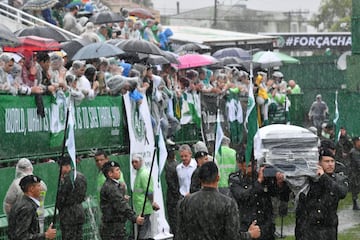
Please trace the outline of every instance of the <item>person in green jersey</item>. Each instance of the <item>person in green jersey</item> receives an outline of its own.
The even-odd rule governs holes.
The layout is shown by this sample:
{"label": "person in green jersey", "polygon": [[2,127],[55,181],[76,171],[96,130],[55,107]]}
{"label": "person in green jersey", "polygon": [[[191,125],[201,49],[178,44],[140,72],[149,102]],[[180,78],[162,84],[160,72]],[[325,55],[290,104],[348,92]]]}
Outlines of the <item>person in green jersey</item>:
{"label": "person in green jersey", "polygon": [[[146,191],[149,177],[151,177],[149,172],[144,165],[143,157],[135,153],[132,157],[132,164],[133,168],[137,171],[136,176],[134,181],[133,192],[133,206],[135,211],[137,215],[143,215],[144,219],[144,225],[137,225],[139,235],[138,239],[147,239],[152,238],[151,233],[151,228],[150,215],[155,211],[159,210],[159,205],[154,201],[154,197],[153,192],[154,194],[153,182],[151,178],[147,194]],[[143,209],[144,202],[145,200],[145,208]]]}

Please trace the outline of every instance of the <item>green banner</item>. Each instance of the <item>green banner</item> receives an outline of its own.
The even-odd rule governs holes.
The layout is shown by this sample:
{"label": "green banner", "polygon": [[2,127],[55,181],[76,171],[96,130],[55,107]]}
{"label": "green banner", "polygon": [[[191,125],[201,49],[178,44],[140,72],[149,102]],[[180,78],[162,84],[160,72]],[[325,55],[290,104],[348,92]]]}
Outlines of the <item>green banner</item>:
{"label": "green banner", "polygon": [[[13,158],[50,155],[57,155],[61,150],[61,146],[51,147],[50,143],[51,112],[51,98],[48,96],[43,96],[46,117],[42,118],[37,115],[37,109],[35,103],[34,96],[22,96],[0,95],[0,159],[11,159]],[[111,148],[123,145],[124,138],[123,107],[123,101],[121,96],[114,97],[110,96],[98,96],[94,101],[84,101],[79,105],[75,106],[75,129],[76,151],[85,151],[94,148]]]}

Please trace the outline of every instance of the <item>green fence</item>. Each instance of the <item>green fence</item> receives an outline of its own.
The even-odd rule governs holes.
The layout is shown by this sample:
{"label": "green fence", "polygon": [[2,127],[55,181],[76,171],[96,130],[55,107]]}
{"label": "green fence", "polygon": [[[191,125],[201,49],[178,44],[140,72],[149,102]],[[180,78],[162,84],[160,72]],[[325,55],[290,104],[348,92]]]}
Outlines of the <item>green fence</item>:
{"label": "green fence", "polygon": [[[25,157],[46,156],[58,154],[61,149],[61,144],[51,148],[50,143],[52,138],[51,129],[52,120],[51,111],[51,97],[47,96],[43,96],[45,111],[45,118],[39,118],[36,112],[37,110],[33,96],[22,96],[0,95],[0,130],[1,134],[0,143],[0,159],[9,159]],[[93,101],[84,101],[79,105],[75,107],[75,114],[76,118],[75,127],[76,128],[75,135],[77,151],[81,152],[95,147],[100,148],[118,148],[124,145],[124,123],[122,97],[99,96]],[[63,112],[62,116],[67,114]]]}
{"label": "green fence", "polygon": [[290,110],[291,118],[292,122],[297,125],[306,126],[306,127],[311,125],[307,118],[308,111],[317,94],[321,94],[323,99],[327,104],[329,108],[329,120],[332,121],[335,113],[335,93],[337,89],[339,92],[338,99],[340,118],[340,124],[346,127],[351,135],[360,135],[360,126],[357,122],[360,117],[359,111],[357,111],[360,101],[360,95],[357,91],[358,89],[349,88],[349,86],[347,78],[348,74],[346,71],[338,70],[336,66],[336,61],[339,56],[314,56],[310,57],[298,57],[302,64],[285,64],[280,69],[284,74],[286,80],[294,79],[300,86],[303,92],[303,96],[289,96],[292,102],[292,106]]}
{"label": "green fence", "polygon": [[[96,178],[98,171],[93,158],[86,158],[81,160],[77,167],[78,171],[82,172],[85,176],[87,180],[87,194],[88,200],[83,203],[83,205],[86,210],[86,214],[87,220],[85,225],[84,223],[84,239],[94,240],[94,233],[96,232],[99,220],[98,217],[99,209],[96,202],[97,189],[96,188]],[[59,168],[57,163],[42,163],[34,165],[34,174],[39,175],[47,185],[48,190],[46,194],[45,202],[46,214],[46,222],[45,227],[47,227],[52,220],[56,195],[58,174],[59,174]],[[15,167],[0,168],[0,181],[3,186],[0,191],[0,199],[4,199],[8,187],[15,177]],[[121,155],[115,156],[113,155],[109,158],[119,163],[124,176],[125,181],[128,183],[128,189],[130,189],[129,182],[130,184],[130,166],[129,155]],[[4,240],[7,239],[6,233],[7,227],[7,221],[2,208],[0,209],[0,240]],[[61,233],[59,232],[57,239],[61,239]],[[57,219],[57,229],[59,229],[58,224],[59,221]]]}

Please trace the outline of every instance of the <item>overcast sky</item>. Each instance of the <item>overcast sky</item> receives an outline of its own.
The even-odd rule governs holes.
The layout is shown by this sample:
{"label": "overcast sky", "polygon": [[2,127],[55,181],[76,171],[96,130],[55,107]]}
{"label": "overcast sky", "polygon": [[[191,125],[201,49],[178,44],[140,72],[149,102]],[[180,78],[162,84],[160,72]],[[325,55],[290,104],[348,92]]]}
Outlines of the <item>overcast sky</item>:
{"label": "overcast sky", "polygon": [[[218,0],[219,4],[229,5],[242,4],[246,4],[248,8],[260,10],[277,11],[310,11],[310,13],[316,13],[320,5],[321,0],[246,0],[248,1],[240,0]],[[159,10],[163,14],[172,14],[176,12],[176,2],[180,2],[180,11],[185,11],[198,8],[210,6],[214,6],[214,0],[153,0],[154,5],[155,9]]]}

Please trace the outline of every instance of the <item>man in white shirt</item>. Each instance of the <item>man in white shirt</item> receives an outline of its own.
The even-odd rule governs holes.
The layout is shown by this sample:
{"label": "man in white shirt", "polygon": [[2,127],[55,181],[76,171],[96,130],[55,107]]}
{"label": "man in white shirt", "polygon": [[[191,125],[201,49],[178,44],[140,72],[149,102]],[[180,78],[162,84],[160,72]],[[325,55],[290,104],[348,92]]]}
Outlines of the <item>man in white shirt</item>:
{"label": "man in white shirt", "polygon": [[193,173],[197,167],[197,163],[196,162],[192,157],[192,152],[190,146],[186,144],[179,146],[179,149],[180,157],[182,161],[176,168],[177,173],[179,182],[179,190],[180,194],[184,197],[190,193],[191,177]]}

